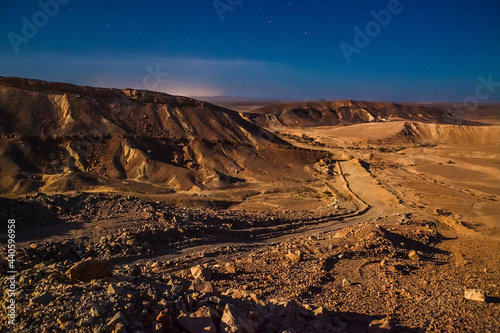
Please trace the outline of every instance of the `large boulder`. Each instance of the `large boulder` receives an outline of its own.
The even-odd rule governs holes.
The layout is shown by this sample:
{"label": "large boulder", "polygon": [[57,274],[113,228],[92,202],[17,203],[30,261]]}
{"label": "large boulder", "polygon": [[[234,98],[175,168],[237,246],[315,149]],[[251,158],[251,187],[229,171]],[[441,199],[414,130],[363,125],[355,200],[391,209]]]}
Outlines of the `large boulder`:
{"label": "large boulder", "polygon": [[200,265],[196,265],[196,266],[191,267],[191,273],[194,278],[198,280],[202,280],[209,281],[211,278],[212,272],[210,268],[206,268]]}
{"label": "large boulder", "polygon": [[199,308],[196,312],[191,313],[188,315],[183,313],[179,315],[177,319],[180,325],[187,331],[191,333],[199,333],[203,332],[212,333],[216,333],[216,328],[213,322],[211,314],[210,307],[204,306]]}
{"label": "large boulder", "polygon": [[221,321],[221,329],[223,332],[240,333],[256,333],[257,331],[258,325],[246,317],[244,313],[241,309],[236,306],[232,304],[226,304]]}
{"label": "large boulder", "polygon": [[89,258],[72,266],[65,274],[71,279],[85,282],[89,282],[93,280],[112,276],[113,268],[109,263],[91,258]]}
{"label": "large boulder", "polygon": [[485,302],[486,300],[486,295],[484,291],[479,289],[465,289],[464,294],[465,299],[470,300],[478,301],[481,302]]}

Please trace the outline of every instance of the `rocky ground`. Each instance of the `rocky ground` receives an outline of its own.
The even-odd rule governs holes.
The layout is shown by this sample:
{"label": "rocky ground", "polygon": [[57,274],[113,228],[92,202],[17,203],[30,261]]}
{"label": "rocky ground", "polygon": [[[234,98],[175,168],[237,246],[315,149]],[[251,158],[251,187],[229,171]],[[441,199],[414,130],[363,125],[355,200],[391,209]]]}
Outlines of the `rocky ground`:
{"label": "rocky ground", "polygon": [[[464,225],[466,231],[441,224],[439,220],[413,210],[379,217],[371,221],[337,230],[291,235],[280,226],[294,223],[277,214],[170,208],[134,197],[96,194],[71,196],[36,196],[14,202],[4,198],[3,207],[25,207],[18,223],[29,230],[33,214],[46,224],[46,231],[65,226],[71,229],[67,235],[36,237],[23,232],[26,239],[18,244],[16,284],[17,315],[14,332],[426,332],[496,332],[500,326],[499,247],[497,238],[482,235]],[[7,286],[7,262],[1,262],[1,285]],[[108,217],[97,232],[90,216]],[[7,322],[7,311],[1,313],[2,332],[13,331]],[[145,221],[140,228],[124,217],[131,214]],[[261,230],[261,237],[251,242],[251,230]],[[195,247],[197,236],[204,247]],[[91,228],[77,222],[87,220]],[[44,232],[36,227],[32,232]]]}

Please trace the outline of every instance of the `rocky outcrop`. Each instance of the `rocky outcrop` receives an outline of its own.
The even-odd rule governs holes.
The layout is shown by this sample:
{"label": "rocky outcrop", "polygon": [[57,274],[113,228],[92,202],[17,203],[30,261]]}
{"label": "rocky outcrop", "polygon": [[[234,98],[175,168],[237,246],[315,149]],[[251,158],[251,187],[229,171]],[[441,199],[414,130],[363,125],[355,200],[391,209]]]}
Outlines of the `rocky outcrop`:
{"label": "rocky outcrop", "polygon": [[347,125],[363,123],[382,122],[401,120],[429,123],[455,124],[459,123],[465,125],[474,123],[463,119],[451,113],[447,109],[437,106],[426,106],[411,104],[405,104],[374,102],[368,102],[345,100],[345,101],[298,103],[279,104],[267,106],[253,110],[244,114],[249,119],[260,126],[276,129],[288,127],[305,127],[324,126]]}
{"label": "rocky outcrop", "polygon": [[[237,112],[195,99],[142,90],[97,88],[17,78],[0,78],[0,193],[23,194],[37,192],[62,192],[78,190],[96,190],[117,188],[130,191],[164,193],[180,190],[221,189],[244,184],[246,180],[265,176],[268,169],[283,169],[278,174],[285,175],[285,167],[273,157],[280,155],[279,151],[289,152],[298,150],[268,131],[245,119]],[[314,162],[322,153],[300,150],[299,154],[290,154],[290,163],[302,171],[305,164]]]}

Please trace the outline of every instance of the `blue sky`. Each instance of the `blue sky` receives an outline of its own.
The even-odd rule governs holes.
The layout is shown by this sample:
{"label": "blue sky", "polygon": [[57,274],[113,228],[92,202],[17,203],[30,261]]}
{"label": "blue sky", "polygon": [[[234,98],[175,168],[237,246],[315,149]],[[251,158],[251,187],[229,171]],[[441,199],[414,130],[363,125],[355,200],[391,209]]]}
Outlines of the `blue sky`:
{"label": "blue sky", "polygon": [[[500,82],[500,2],[495,0],[472,1],[458,0],[400,0],[383,0],[361,1],[320,0],[310,1],[217,0],[224,13],[216,11],[213,0],[113,1],[43,0],[54,13],[44,14],[42,6],[36,1],[3,2],[0,12],[0,75],[26,77],[88,85],[123,88],[143,88],[190,96],[233,96],[281,99],[344,99],[398,101],[462,101],[475,92],[480,76]],[[395,9],[387,25],[372,25],[368,43],[350,55],[350,64],[339,46],[344,43],[355,47],[356,26],[366,34],[366,25],[376,21],[371,12],[386,10],[392,5]],[[489,97],[485,102],[500,102],[500,86]],[[23,28],[26,22],[38,24],[36,34]],[[161,73],[156,80],[151,71]]]}

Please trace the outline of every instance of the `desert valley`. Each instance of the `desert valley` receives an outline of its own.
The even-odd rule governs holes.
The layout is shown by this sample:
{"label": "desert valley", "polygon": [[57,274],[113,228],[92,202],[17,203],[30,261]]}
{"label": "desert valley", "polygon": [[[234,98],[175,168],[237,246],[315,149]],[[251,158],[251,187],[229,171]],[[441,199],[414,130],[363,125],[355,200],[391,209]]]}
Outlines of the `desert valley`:
{"label": "desert valley", "polygon": [[[0,160],[1,252],[8,253],[8,221],[15,220],[15,281],[8,280],[11,261],[0,259],[1,285],[16,285],[16,332],[301,332],[498,332],[500,325],[500,104],[484,104],[474,108],[449,104],[388,103],[345,100],[298,102],[200,100],[145,90],[98,88],[10,77],[0,77]],[[0,332],[10,332],[8,310],[0,314]]]}

